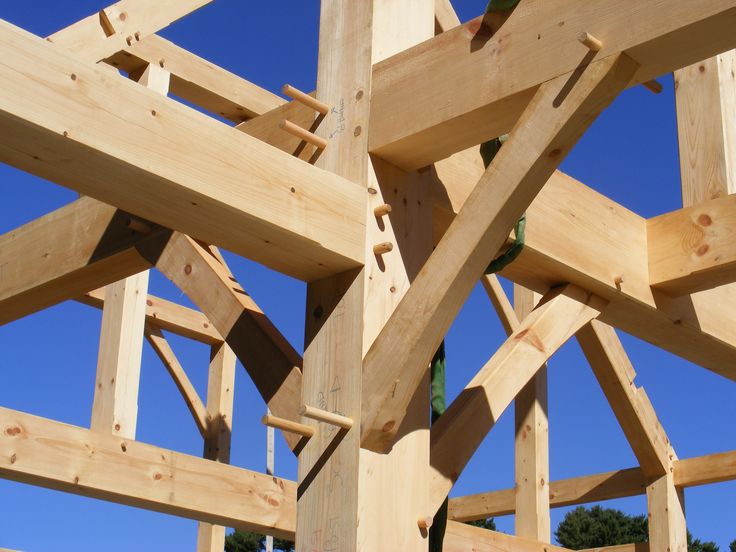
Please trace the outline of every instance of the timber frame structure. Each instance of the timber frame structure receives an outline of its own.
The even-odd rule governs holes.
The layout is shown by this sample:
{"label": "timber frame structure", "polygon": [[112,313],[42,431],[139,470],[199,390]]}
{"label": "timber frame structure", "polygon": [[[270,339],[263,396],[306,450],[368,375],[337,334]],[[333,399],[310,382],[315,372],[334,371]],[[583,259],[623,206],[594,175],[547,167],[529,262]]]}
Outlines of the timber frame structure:
{"label": "timber frame structure", "polygon": [[[322,0],[317,89],[312,95],[285,86],[289,102],[184,50],[154,34],[210,0],[122,0],[44,39],[0,21],[0,161],[82,193],[79,200],[0,237],[0,325],[69,299],[104,309],[91,427],[87,430],[0,407],[0,477],[200,520],[198,551],[222,551],[226,525],[294,539],[300,552],[381,550],[379,538],[403,550],[428,550],[427,528],[472,454],[515,398],[516,432],[516,488],[451,499],[444,550],[551,551],[549,508],[646,493],[652,552],[685,552],[684,488],[736,478],[736,451],[679,460],[613,329],[618,328],[727,378],[736,381],[736,250],[733,245],[736,174],[736,0],[556,0],[522,0],[513,11],[487,14],[461,25],[448,0]],[[656,77],[675,71],[684,209],[646,220],[556,169],[596,116],[625,88],[642,84],[657,90]],[[563,343],[576,336],[640,464],[627,470],[549,482],[545,362]],[[510,336],[435,424],[429,426],[428,363],[479,277]],[[298,483],[228,465],[235,357],[242,362],[271,411],[265,422],[281,429],[299,461]],[[176,382],[204,439],[204,459],[135,441],[142,338],[148,339]],[[232,275],[217,246],[308,282],[304,355],[297,353]],[[165,339],[168,331],[212,346],[207,398],[199,397]],[[483,274],[490,261],[509,244],[514,223],[526,211],[527,228],[524,252],[500,274],[516,283],[513,308],[494,275]],[[197,311],[148,295],[148,271],[154,267],[167,276],[201,309]],[[515,512],[516,536],[486,531],[459,522]],[[505,133],[511,136],[485,171],[476,146]],[[232,122],[232,126],[166,97],[169,92]]]}

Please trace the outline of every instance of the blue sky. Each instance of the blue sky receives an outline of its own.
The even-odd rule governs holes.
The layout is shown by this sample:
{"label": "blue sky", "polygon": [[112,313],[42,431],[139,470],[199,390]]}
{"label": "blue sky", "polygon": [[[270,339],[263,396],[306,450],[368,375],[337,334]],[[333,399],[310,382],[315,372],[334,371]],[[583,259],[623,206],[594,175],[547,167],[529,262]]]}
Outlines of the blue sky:
{"label": "blue sky", "polygon": [[[643,216],[649,217],[681,207],[672,78],[663,76],[664,92],[657,97],[640,87],[625,92],[594,125],[563,164],[563,170]],[[306,91],[315,85],[319,4],[318,0],[253,2],[219,0],[161,32],[166,38],[276,93],[286,81]],[[68,302],[0,328],[1,405],[86,427],[91,410],[101,312],[80,304]],[[0,547],[36,552],[97,550],[102,542],[108,551],[194,549],[197,525],[193,521],[0,480]],[[629,336],[621,336],[643,384],[680,458],[734,449],[736,428],[726,421],[736,418],[735,384]],[[635,459],[577,344],[571,341],[550,362],[550,459],[552,480],[634,466]],[[196,427],[166,371],[146,344],[140,390],[138,440],[200,456],[202,445]],[[475,289],[447,336],[449,399],[456,395],[505,338],[483,290]],[[298,350],[303,350],[304,284],[232,255],[227,257],[242,284]],[[2,165],[0,171],[0,234],[76,199],[76,193]],[[507,413],[485,441],[452,491],[454,495],[513,487],[513,418]],[[736,535],[736,482],[687,490],[688,525],[697,538],[717,541],[723,552]],[[263,472],[265,461],[265,430],[258,421],[266,409],[243,370],[237,371],[232,463]],[[105,6],[104,0],[29,0],[0,3],[0,17],[41,36],[47,35]],[[206,397],[207,347],[172,336],[171,343],[201,395]],[[277,437],[276,474],[295,480],[297,464],[281,438]],[[159,274],[152,273],[151,293],[190,305],[186,297]],[[487,0],[453,0],[463,21],[481,13]],[[644,496],[605,503],[632,513],[646,512]],[[501,530],[513,532],[512,516],[497,519]],[[553,510],[554,528],[568,509]]]}

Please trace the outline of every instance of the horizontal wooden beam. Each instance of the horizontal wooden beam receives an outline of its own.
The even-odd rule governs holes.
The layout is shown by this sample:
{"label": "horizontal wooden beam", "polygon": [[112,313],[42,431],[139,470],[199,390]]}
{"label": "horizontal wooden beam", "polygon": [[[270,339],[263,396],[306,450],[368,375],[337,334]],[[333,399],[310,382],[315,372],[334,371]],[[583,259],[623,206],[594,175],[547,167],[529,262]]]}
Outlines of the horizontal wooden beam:
{"label": "horizontal wooden beam", "polygon": [[[201,312],[149,294],[146,301],[147,308],[146,313],[146,322],[165,331],[195,340],[205,344],[215,345],[225,341],[217,331],[211,321]],[[80,302],[96,308],[102,309],[104,305],[104,289],[100,288],[86,293],[76,300]]]}
{"label": "horizontal wooden beam", "polygon": [[0,76],[5,84],[0,91],[0,160],[148,219],[245,256],[281,272],[309,281],[363,264],[366,190],[343,178],[300,161],[177,102],[69,56],[53,45],[3,21],[0,25]]}
{"label": "horizontal wooden beam", "polygon": [[[502,276],[540,293],[562,283],[570,282],[608,300],[609,305],[600,320],[713,371],[729,379],[736,380],[736,326],[730,322],[730,313],[736,311],[736,291],[723,287],[676,298],[655,291],[649,285],[647,237],[647,220],[563,173],[556,171],[527,210],[526,239],[523,251],[517,259],[501,272]],[[470,193],[483,167],[476,147],[435,164],[435,235],[441,236]]]}
{"label": "horizontal wooden beam", "polygon": [[[646,487],[650,481],[638,467],[550,482],[550,506],[555,507],[562,507],[646,494]],[[715,454],[673,461],[675,483],[680,489],[714,483],[736,480],[736,451]],[[490,517],[514,514],[514,489],[502,490],[451,498],[449,502],[449,518],[459,521],[470,521]]]}
{"label": "horizontal wooden beam", "polygon": [[648,543],[634,543],[630,544],[616,545],[611,546],[586,549],[580,552],[649,552],[650,548]]}
{"label": "horizontal wooden beam", "polygon": [[151,225],[149,233],[145,234],[131,230],[130,223],[135,217],[90,198],[82,198],[70,204],[0,236],[0,324],[4,324],[65,300],[79,297],[90,290],[120,280],[149,268],[155,263],[170,235],[170,231]]}
{"label": "horizontal wooden beam", "polygon": [[192,53],[157,35],[150,35],[106,60],[110,64],[129,73],[141,70],[149,63],[161,66],[171,73],[169,92],[222,117],[238,123],[265,113],[285,103],[284,99]]}
{"label": "horizontal wooden beam", "polygon": [[[591,0],[582,5],[576,0],[562,0],[552,3],[541,0],[525,1],[505,22],[492,14],[477,18],[377,64],[373,74],[369,149],[374,153],[405,169],[421,167],[511,130],[539,85],[596,59],[623,51],[641,65],[629,84],[640,83],[735,47],[736,0],[702,0],[695,11],[688,0],[670,0],[663,9],[662,0],[645,0],[626,6],[615,0]],[[604,42],[601,52],[591,53],[576,38],[582,32],[589,32]]]}
{"label": "horizontal wooden beam", "polygon": [[0,407],[0,477],[7,479],[221,525],[293,539],[296,513],[296,483],[138,442],[119,438]]}
{"label": "horizontal wooden beam", "polygon": [[190,13],[213,1],[211,0],[158,0],[154,3],[143,0],[121,0],[51,35],[47,39],[72,53],[81,54],[96,62],[114,54],[150,34],[154,33]]}
{"label": "horizontal wooden beam", "polygon": [[469,525],[453,521],[448,521],[442,551],[447,552],[487,551],[492,552],[569,552],[569,549],[533,540]]}
{"label": "horizontal wooden beam", "polygon": [[736,196],[725,196],[658,216],[647,221],[649,252],[649,269],[651,285],[671,295],[678,296],[712,288],[736,281],[736,202]]}

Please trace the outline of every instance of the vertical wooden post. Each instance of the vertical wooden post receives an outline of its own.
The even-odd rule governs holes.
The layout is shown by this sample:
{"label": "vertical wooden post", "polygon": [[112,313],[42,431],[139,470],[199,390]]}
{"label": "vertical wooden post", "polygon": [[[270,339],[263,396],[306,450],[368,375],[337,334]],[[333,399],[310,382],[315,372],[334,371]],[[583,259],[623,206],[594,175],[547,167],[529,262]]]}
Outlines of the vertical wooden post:
{"label": "vertical wooden post", "polygon": [[[232,423],[233,400],[236,358],[232,350],[226,343],[212,346],[208,379],[207,402],[207,412],[208,426],[204,444],[204,457],[211,460],[226,463],[230,462],[230,454]],[[198,527],[197,552],[223,552],[225,541],[225,527],[199,522]]]}
{"label": "vertical wooden post", "polygon": [[683,205],[688,206],[736,192],[736,110],[736,50],[732,50],[675,72],[676,99],[682,186]]}
{"label": "vertical wooden post", "polygon": [[[95,390],[90,428],[95,431],[112,432],[125,438],[134,439],[136,430],[138,391],[149,274],[145,271],[106,287],[103,313]],[[164,95],[169,92],[169,73],[156,65],[149,65],[137,79],[141,84]],[[131,220],[131,231],[136,231],[134,226]]]}
{"label": "vertical wooden post", "polygon": [[[517,536],[527,537],[543,542],[551,542],[549,491],[548,385],[546,364],[517,396],[515,402],[515,488],[516,506],[515,527]],[[514,309],[519,320],[523,320],[533,309],[540,296],[530,290],[514,284]]]}
{"label": "vertical wooden post", "polygon": [[[366,222],[366,268],[309,284],[308,289],[306,344],[304,358],[303,401],[309,405],[341,413],[355,420],[352,429],[345,433],[323,423],[300,455],[297,527],[297,549],[311,551],[379,550],[388,542],[403,550],[426,550],[427,541],[418,528],[417,520],[426,514],[429,453],[427,388],[418,393],[413,409],[417,419],[407,423],[407,434],[388,456],[359,450],[362,356],[408,286],[414,267],[405,267],[405,256],[415,257],[410,263],[419,266],[431,251],[431,218],[422,194],[431,187],[421,182],[423,176],[415,173],[408,175],[383,162],[372,164],[367,152],[371,67],[377,61],[433,35],[433,0],[350,2],[322,0],[317,98],[332,107],[318,131],[330,141],[316,164],[367,187]],[[393,250],[379,257],[373,254],[372,245],[389,241],[396,244]],[[390,215],[375,216],[374,209],[384,203],[393,204]],[[426,243],[426,251],[416,247],[418,243]],[[417,467],[407,474],[405,465]]]}
{"label": "vertical wooden post", "polygon": [[[273,476],[275,468],[275,454],[274,445],[275,431],[273,427],[267,425],[266,429],[267,433],[266,448],[266,473]],[[273,552],[273,536],[267,534],[265,546],[266,552]],[[267,408],[267,415],[270,415],[270,409]]]}
{"label": "vertical wooden post", "polygon": [[676,552],[687,552],[686,526],[683,500],[675,487],[672,472],[659,478],[647,487],[647,493],[649,516],[649,542],[651,551]]}
{"label": "vertical wooden post", "polygon": [[148,283],[148,270],[106,287],[101,329],[96,381],[90,428],[94,431],[107,432],[129,439],[135,439],[138,404],[138,394]]}

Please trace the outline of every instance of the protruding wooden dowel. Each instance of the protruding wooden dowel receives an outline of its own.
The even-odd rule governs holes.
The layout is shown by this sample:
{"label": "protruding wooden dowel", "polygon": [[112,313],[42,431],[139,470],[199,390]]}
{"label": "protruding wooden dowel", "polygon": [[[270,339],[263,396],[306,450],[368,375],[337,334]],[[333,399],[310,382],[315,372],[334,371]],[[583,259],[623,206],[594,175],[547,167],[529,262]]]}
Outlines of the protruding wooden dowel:
{"label": "protruding wooden dowel", "polygon": [[269,415],[264,415],[261,420],[264,425],[292,433],[300,435],[307,438],[311,438],[315,434],[315,429],[310,426],[289,420]]}
{"label": "protruding wooden dowel", "polygon": [[584,32],[578,35],[578,40],[584,45],[592,51],[597,52],[601,50],[603,46],[602,42],[588,32]]}
{"label": "protruding wooden dowel", "polygon": [[382,204],[374,208],[374,215],[377,217],[382,217],[390,213],[391,213],[392,209],[391,205],[387,204]]}
{"label": "protruding wooden dowel", "polygon": [[417,522],[418,526],[421,530],[427,530],[432,527],[433,519],[430,515],[425,517],[419,518]]}
{"label": "protruding wooden dowel", "polygon": [[393,244],[390,242],[383,242],[377,244],[373,246],[373,251],[375,255],[381,255],[389,252],[393,250]]}
{"label": "protruding wooden dowel", "polygon": [[320,149],[325,149],[328,143],[326,139],[322,138],[307,130],[287,120],[282,120],[279,126],[280,128],[296,137],[309,143]]}
{"label": "protruding wooden dowel", "polygon": [[142,234],[146,234],[150,233],[152,229],[150,225],[139,219],[131,217],[128,222],[127,227],[136,232]]}
{"label": "protruding wooden dowel", "polygon": [[287,96],[313,109],[323,115],[326,115],[330,109],[328,105],[305,93],[286,83],[281,90]]}
{"label": "protruding wooden dowel", "polygon": [[300,415],[304,416],[308,418],[323,422],[340,427],[344,429],[350,429],[353,425],[353,420],[344,416],[306,405],[303,405],[300,410]]}
{"label": "protruding wooden dowel", "polygon": [[655,94],[660,94],[663,90],[662,84],[657,81],[653,79],[642,83],[642,87],[643,86],[650,91]]}

